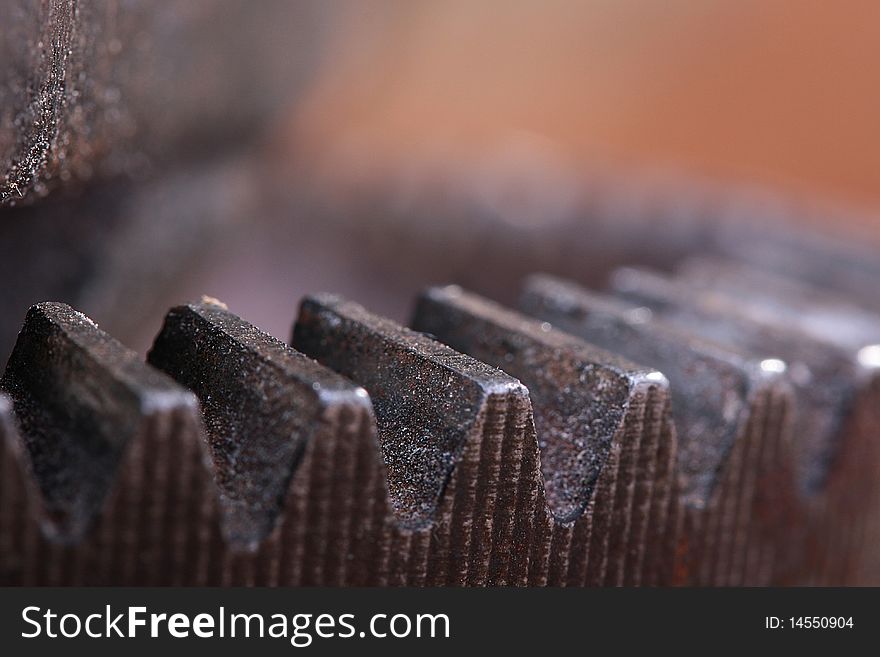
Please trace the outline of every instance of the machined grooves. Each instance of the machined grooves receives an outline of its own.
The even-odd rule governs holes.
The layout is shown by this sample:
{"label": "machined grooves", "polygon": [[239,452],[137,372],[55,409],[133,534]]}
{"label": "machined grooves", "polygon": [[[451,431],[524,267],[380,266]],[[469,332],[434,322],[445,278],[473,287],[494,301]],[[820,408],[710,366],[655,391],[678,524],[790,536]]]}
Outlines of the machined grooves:
{"label": "machined grooves", "polygon": [[[419,300],[412,325],[457,349],[519,377],[530,391],[537,432],[543,443],[544,479],[556,480],[549,489],[555,493],[539,526],[532,555],[536,567],[530,578],[531,584],[567,585],[622,585],[628,568],[639,567],[644,548],[643,517],[652,486],[661,427],[669,422],[665,379],[660,374],[628,363],[573,337],[472,294],[451,287],[430,289]],[[566,454],[584,447],[583,441],[593,441],[586,452],[605,459],[598,472],[561,465]],[[599,430],[595,426],[599,419],[609,420]],[[571,478],[588,477],[587,485]],[[671,431],[665,431],[666,438],[674,442]],[[637,566],[627,563],[634,556]],[[569,490],[561,496],[559,487]],[[558,394],[565,389],[564,401]]]}
{"label": "machined grooves", "polygon": [[[680,500],[684,507],[674,512],[683,522],[675,557],[674,582],[721,586],[742,577],[742,554],[750,532],[756,468],[764,442],[787,434],[789,387],[773,373],[764,371],[760,362],[734,350],[644,318],[643,308],[594,294],[570,283],[543,276],[528,281],[522,304],[528,312],[590,342],[615,350],[630,358],[656,367],[671,376],[673,415],[679,434],[679,451],[684,443],[684,463],[679,456],[678,472],[688,471],[684,483],[689,492]],[[770,439],[764,426],[770,398],[781,400],[778,430]],[[740,395],[723,402],[711,392],[719,379],[727,382],[719,391],[724,395]],[[701,454],[702,469],[696,470],[687,462]]]}
{"label": "machined grooves", "polygon": [[[30,310],[0,387],[0,582],[25,585],[113,584],[289,586],[526,585],[549,586],[831,584],[877,582],[880,572],[870,544],[880,533],[875,511],[880,505],[877,384],[873,374],[859,381],[842,421],[835,457],[817,488],[804,488],[792,424],[792,393],[783,376],[762,368],[771,356],[735,339],[713,343],[707,324],[693,335],[657,318],[644,320],[629,291],[613,298],[590,294],[569,283],[536,279],[527,284],[523,315],[456,288],[434,288],[420,298],[411,331],[330,294],[305,299],[289,346],[273,339],[211,300],[171,309],[146,363],[64,304],[39,304]],[[667,381],[669,357],[694,362],[707,382],[717,375],[741,386],[733,417],[721,406],[681,410],[679,373]],[[696,466],[683,460],[700,451],[695,426],[703,426],[708,457]],[[71,482],[85,482],[83,498],[71,494]],[[738,322],[745,336],[752,320]]]}

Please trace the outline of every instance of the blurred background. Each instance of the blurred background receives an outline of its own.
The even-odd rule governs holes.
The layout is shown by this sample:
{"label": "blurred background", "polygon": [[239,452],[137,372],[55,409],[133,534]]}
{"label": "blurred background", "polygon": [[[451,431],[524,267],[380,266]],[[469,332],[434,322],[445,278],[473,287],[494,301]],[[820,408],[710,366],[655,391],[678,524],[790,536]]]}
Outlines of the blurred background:
{"label": "blurred background", "polygon": [[457,282],[508,301],[523,273],[540,268],[591,282],[612,266],[632,259],[662,266],[685,252],[705,248],[718,221],[757,226],[771,219],[857,242],[870,254],[880,235],[874,208],[880,199],[880,76],[871,64],[880,51],[880,4],[866,0],[837,2],[756,0],[408,1],[355,2],[204,0],[138,1],[0,0],[0,274],[5,282],[0,308],[0,350],[7,355],[29,304],[48,299],[69,302],[136,350],[147,349],[168,306],[210,294],[247,319],[285,340],[302,294],[322,290],[340,292],[382,313],[406,320],[412,294],[429,283]]}

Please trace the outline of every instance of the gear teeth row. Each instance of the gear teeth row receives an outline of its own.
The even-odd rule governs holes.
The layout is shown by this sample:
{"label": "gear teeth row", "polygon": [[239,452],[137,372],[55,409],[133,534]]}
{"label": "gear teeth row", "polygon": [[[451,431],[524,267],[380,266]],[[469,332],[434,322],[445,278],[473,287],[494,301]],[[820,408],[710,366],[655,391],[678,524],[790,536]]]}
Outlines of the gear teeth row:
{"label": "gear teeth row", "polygon": [[[675,440],[668,409],[668,382],[660,372],[638,366],[588,344],[579,339],[455,287],[429,289],[419,300],[412,325],[461,351],[516,375],[529,389],[541,453],[543,517],[533,554],[532,584],[571,585],[634,584],[663,578],[653,561],[646,569],[646,539],[666,534]],[[657,553],[661,561],[670,554]]]}
{"label": "gear teeth row", "polygon": [[85,317],[64,304],[41,303],[30,309],[0,385],[11,401],[3,407],[2,486],[0,533],[4,542],[2,572],[4,584],[91,584],[125,582],[150,583],[167,575],[171,584],[188,572],[199,572],[210,537],[200,535],[211,528],[201,522],[216,510],[215,491],[199,429],[198,404],[194,395],[148,365]]}
{"label": "gear teeth row", "polygon": [[[790,573],[811,571],[839,581],[872,561],[871,557],[852,557],[866,536],[878,536],[876,514],[858,512],[852,505],[865,509],[876,503],[878,454],[876,414],[880,348],[876,347],[880,316],[825,290],[729,260],[704,258],[687,260],[674,276],[642,269],[624,267],[610,276],[612,292],[650,311],[655,319],[786,366],[786,377],[795,392],[790,444],[782,462],[793,467],[798,492],[784,506],[785,524],[799,527],[796,541],[803,548],[797,556],[789,548],[783,581],[800,581]],[[846,280],[844,274],[852,269],[864,273],[868,265],[834,268],[829,255],[822,256],[832,280]],[[835,556],[845,542],[848,558]]]}
{"label": "gear teeth row", "polygon": [[742,438],[756,408],[765,406],[770,397],[788,397],[788,386],[779,373],[762,368],[761,363],[745,354],[648,320],[643,308],[603,296],[561,279],[540,275],[527,279],[521,302],[524,311],[602,348],[611,349],[636,362],[651,362],[666,375],[677,392],[673,405],[673,413],[679,433],[685,505],[703,509],[717,490],[723,465]]}
{"label": "gear teeth row", "polygon": [[372,400],[391,502],[402,531],[399,543],[388,547],[390,583],[439,585],[470,584],[526,584],[528,575],[529,551],[540,484],[538,452],[527,389],[513,377],[412,330],[372,314],[355,304],[327,294],[304,299],[293,333],[294,347],[366,388]]}
{"label": "gear teeth row", "polygon": [[[0,581],[6,584],[434,585],[612,585],[834,583],[877,581],[877,564],[869,542],[878,536],[877,436],[880,384],[863,366],[871,332],[846,339],[819,339],[817,325],[803,327],[736,302],[738,289],[711,280],[691,263],[675,278],[633,269],[617,272],[607,296],[543,275],[527,280],[519,313],[456,287],[430,288],[418,299],[411,330],[330,294],[303,300],[289,347],[239,318],[213,299],[171,309],[145,363],[81,314],[60,303],[41,303],[30,309],[0,385],[0,557]],[[782,300],[822,316],[818,298],[805,293]],[[749,302],[766,311],[772,307],[769,284]]]}
{"label": "gear teeth row", "polygon": [[642,308],[592,293],[574,284],[542,275],[529,278],[521,302],[527,312],[602,347],[611,348],[636,361],[653,363],[669,377],[672,390],[672,413],[678,432],[678,464],[683,520],[681,541],[688,555],[685,570],[696,574],[699,582],[725,584],[744,581],[747,572],[755,572],[746,561],[747,545],[754,537],[752,506],[756,497],[755,482],[761,475],[761,456],[764,449],[774,449],[772,441],[785,441],[789,434],[785,429],[791,401],[789,387],[777,372],[766,372],[757,361],[743,354],[648,320]]}
{"label": "gear teeth row", "polygon": [[806,334],[793,323],[757,319],[750,314],[738,295],[723,295],[715,288],[707,290],[685,280],[650,270],[630,267],[617,270],[611,276],[610,289],[618,296],[650,313],[652,317],[678,329],[737,350],[773,369],[785,368],[788,372],[787,380],[794,390],[793,431],[798,443],[797,466],[799,480],[805,492],[821,489],[830,464],[838,450],[837,440],[841,437],[842,424],[853,404],[862,375],[861,368],[851,355],[824,340]]}

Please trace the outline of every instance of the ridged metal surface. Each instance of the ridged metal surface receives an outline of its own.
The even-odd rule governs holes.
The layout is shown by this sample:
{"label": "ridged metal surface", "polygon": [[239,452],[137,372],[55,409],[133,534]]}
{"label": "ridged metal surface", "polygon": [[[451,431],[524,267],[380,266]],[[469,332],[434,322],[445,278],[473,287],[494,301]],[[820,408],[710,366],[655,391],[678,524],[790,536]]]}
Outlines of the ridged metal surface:
{"label": "ridged metal surface", "polygon": [[[695,266],[676,280],[639,269],[624,270],[613,277],[610,295],[589,291],[571,282],[538,275],[525,282],[521,313],[455,287],[430,288],[418,299],[411,330],[330,294],[305,298],[288,347],[209,299],[170,310],[146,363],[67,305],[44,302],[30,309],[0,385],[2,453],[0,488],[0,579],[7,584],[477,585],[685,585],[876,584],[879,560],[871,547],[879,536],[878,382],[865,362],[870,332],[845,342],[791,322],[788,306],[821,314],[818,292],[780,299],[778,320],[748,312],[732,297],[730,276],[694,278]],[[772,313],[770,285],[748,301]]]}

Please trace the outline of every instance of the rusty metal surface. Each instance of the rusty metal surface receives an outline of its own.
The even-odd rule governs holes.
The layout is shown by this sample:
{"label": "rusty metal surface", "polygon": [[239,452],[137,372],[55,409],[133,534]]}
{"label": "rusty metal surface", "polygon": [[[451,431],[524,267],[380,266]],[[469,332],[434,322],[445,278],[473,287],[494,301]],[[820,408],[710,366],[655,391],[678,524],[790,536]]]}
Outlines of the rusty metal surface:
{"label": "rusty metal surface", "polygon": [[413,526],[420,526],[432,515],[451,472],[469,437],[480,430],[480,414],[488,397],[512,391],[526,393],[519,382],[473,359],[467,358],[449,348],[369,314],[360,306],[332,297],[314,297],[303,301],[291,344],[305,353],[364,386],[371,394],[379,422],[379,434],[398,511]]}
{"label": "rusty metal surface", "polygon": [[0,128],[0,204],[24,197],[41,171],[48,168],[51,158],[56,166],[65,159],[70,145],[61,140],[59,152],[51,153],[65,120],[65,105],[81,93],[81,81],[72,62],[73,49],[82,52],[84,44],[78,25],[77,4],[74,0],[53,0],[41,3],[3,2],[4,22],[12,23],[0,46]]}
{"label": "rusty metal surface", "polygon": [[62,304],[43,303],[30,310],[0,385],[3,391],[11,398],[35,477],[41,487],[45,529],[63,541],[76,541],[89,530],[102,505],[119,464],[128,446],[157,416],[194,405],[191,395],[148,367],[132,352],[99,331],[87,317]]}
{"label": "rusty metal surface", "polygon": [[867,382],[862,369],[846,352],[833,345],[805,334],[797,324],[760,321],[742,309],[742,304],[735,298],[719,296],[658,272],[631,267],[618,270],[612,275],[610,286],[615,294],[646,309],[655,319],[696,335],[739,349],[754,359],[782,370],[794,393],[792,448],[797,459],[799,480],[806,492],[819,490],[838,451],[847,420],[860,389]]}
{"label": "rusty metal surface", "polygon": [[535,511],[541,491],[537,448],[527,390],[519,381],[488,365],[330,294],[304,299],[293,334],[293,346],[363,386],[371,396],[376,415],[379,439],[393,506],[403,526],[415,533],[401,555],[395,555],[410,572],[403,581],[437,584],[524,583],[531,577],[529,555]]}
{"label": "rusty metal surface", "polygon": [[640,367],[561,332],[456,287],[428,289],[418,300],[412,326],[460,350],[503,369],[526,383],[533,405],[548,512],[548,533],[543,550],[549,566],[547,574],[530,583],[569,584],[621,584],[658,583],[669,577],[669,553],[662,547],[673,545],[676,537],[675,500],[672,468],[676,450],[668,403],[668,382],[660,372]]}
{"label": "rusty metal surface", "polygon": [[[526,168],[415,167],[400,178],[366,176],[350,189],[322,188],[318,166],[289,167],[272,146],[253,154],[260,130],[312,72],[328,5],[270,0],[256,13],[249,2],[124,2],[0,0],[5,36],[0,45],[0,279],[7,282],[0,304],[0,353],[8,353],[27,307],[39,298],[59,298],[100,319],[102,327],[127,344],[146,345],[165,307],[189,295],[201,252],[219,235],[259,233],[262,240],[231,241],[214,263],[244,291],[261,284],[284,324],[290,295],[313,286],[356,280],[356,296],[401,318],[412,294],[429,282],[451,280],[512,304],[522,277],[545,270],[573,281],[530,280],[523,305],[536,319],[455,288],[433,288],[418,301],[413,332],[338,297],[320,295],[304,301],[290,348],[211,301],[173,308],[145,363],[82,315],[61,304],[40,304],[29,311],[0,388],[0,582],[16,584],[153,584],[376,585],[859,584],[880,582],[880,499],[878,262],[870,248],[800,229],[826,208],[689,180],[646,179],[630,183],[604,171],[569,170],[550,153],[525,151]],[[664,275],[631,269],[611,277],[611,295],[587,291],[624,263],[678,272]]]}
{"label": "rusty metal surface", "polygon": [[[857,361],[864,340],[823,340],[790,321],[789,309],[771,321],[754,316],[731,296],[722,307],[698,285],[630,268],[612,278],[613,298],[546,276],[529,279],[522,302],[532,318],[455,287],[431,288],[418,299],[412,331],[333,294],[307,297],[302,304],[290,348],[211,300],[174,308],[168,314],[145,363],[81,314],[62,304],[42,303],[30,309],[0,385],[0,580],[6,584],[433,585],[731,585],[871,583],[880,573],[872,545],[880,537],[877,434],[880,387]],[[806,308],[824,297],[815,291],[784,302]],[[800,367],[807,368],[817,387],[793,377]],[[815,450],[812,440],[836,450],[832,459]],[[851,398],[835,397],[838,384]]]}
{"label": "rusty metal surface", "polygon": [[775,559],[767,554],[775,548],[765,535],[767,523],[754,514],[756,505],[774,505],[778,492],[762,482],[770,472],[784,480],[790,475],[786,466],[773,458],[789,440],[790,390],[778,373],[746,355],[652,321],[641,308],[588,291],[572,283],[544,276],[535,276],[527,280],[522,299],[523,309],[556,327],[663,371],[671,383],[672,413],[678,432],[677,468],[684,516],[676,566],[676,582],[704,584],[765,584],[772,581]]}
{"label": "rusty metal surface", "polygon": [[209,530],[200,524],[203,511],[212,508],[212,487],[196,476],[205,466],[204,451],[195,436],[196,402],[193,395],[141,361],[138,356],[98,329],[88,318],[62,304],[45,303],[31,309],[2,381],[3,392],[12,402],[4,409],[2,457],[3,488],[1,521],[5,552],[2,562],[2,581],[15,584],[54,584],[179,581],[190,566],[198,571],[196,554],[177,538]]}
{"label": "rusty metal surface", "polygon": [[[380,363],[396,368],[399,408],[376,391],[380,434],[386,455],[391,443],[406,456],[383,464],[371,402],[362,389],[266,335],[211,302],[171,310],[149,359],[195,389],[205,413],[199,418],[193,396],[150,367],[138,362],[136,372],[161,382],[186,403],[172,415],[152,419],[153,407],[137,404],[119,416],[104,416],[104,407],[85,407],[78,412],[90,426],[100,420],[117,432],[121,422],[147,422],[120,462],[97,471],[110,475],[98,483],[109,501],[89,508],[97,527],[66,547],[42,530],[32,507],[40,505],[44,475],[30,466],[40,460],[24,450],[29,437],[27,422],[14,426],[4,405],[3,470],[9,473],[0,504],[0,535],[11,540],[4,563],[4,583],[423,584],[525,583],[540,475],[527,394],[521,384],[498,371],[362,311],[347,315],[349,325],[323,324],[305,308],[297,332],[323,341],[350,340],[362,330],[379,349],[362,355],[365,372]],[[59,358],[58,371],[71,377],[83,373],[75,366],[66,371],[70,349],[41,339],[32,342],[24,332],[5,386],[15,399],[24,399],[15,375],[20,370],[44,374],[44,359],[53,352]],[[75,311],[59,306],[58,313],[81,319],[79,325],[62,327],[61,334],[76,330],[89,345],[103,345],[102,364],[113,373],[134,357]],[[430,396],[440,404],[431,415],[420,404]],[[76,480],[94,465],[70,464]],[[424,449],[434,430],[442,437],[436,449]],[[512,453],[522,457],[502,463],[497,459]],[[426,372],[444,375],[420,382]],[[493,523],[476,522],[489,512]],[[328,306],[321,317],[336,317]],[[459,384],[471,391],[460,396]],[[40,411],[51,402],[41,398]]]}
{"label": "rusty metal surface", "polygon": [[259,12],[243,0],[176,0],[160,3],[112,0],[0,0],[4,34],[0,44],[0,207],[33,201],[60,187],[77,187],[93,179],[125,176],[137,180],[164,170],[172,156],[183,162],[231,151],[260,136],[255,127],[273,119],[304,86],[319,60],[321,37],[327,22],[339,8],[311,1],[262,0]]}
{"label": "rusty metal surface", "polygon": [[632,394],[637,387],[650,388],[652,381],[665,389],[669,386],[660,371],[646,370],[556,332],[549,325],[530,321],[455,287],[431,289],[419,298],[412,325],[414,329],[427,333],[462,352],[494,365],[518,377],[527,385],[535,410],[536,427],[539,432],[547,497],[557,519],[565,522],[583,513],[600,473],[606,464],[615,434],[619,431]]}
{"label": "rusty metal surface", "polygon": [[788,388],[779,373],[745,354],[651,321],[639,306],[626,304],[559,279],[537,275],[527,279],[520,304],[526,312],[603,348],[612,349],[630,359],[662,371],[673,386],[673,413],[678,429],[686,498],[693,507],[703,507],[714,491],[724,462],[749,421],[750,405],[772,397],[787,398]]}
{"label": "rusty metal surface", "polygon": [[322,416],[333,407],[366,405],[366,395],[362,390],[227,312],[218,304],[209,300],[200,304],[174,308],[166,316],[164,325],[147,357],[148,362],[194,392],[199,399],[224,511],[224,534],[231,545],[253,548],[271,532],[276,523],[292,474],[297,469],[308,443],[321,438]]}
{"label": "rusty metal surface", "polygon": [[[814,366],[815,381],[794,382],[800,401],[800,413],[813,415],[796,420],[794,440],[784,452],[783,462],[797,464],[802,485],[806,474],[806,490],[793,491],[784,505],[791,548],[782,581],[790,582],[798,580],[797,572],[811,572],[806,581],[814,583],[844,578],[863,581],[877,581],[877,567],[855,545],[865,545],[860,537],[878,534],[876,514],[859,515],[853,505],[872,506],[878,495],[877,435],[876,316],[854,297],[727,259],[702,257],[691,259],[682,264],[674,282],[687,289],[687,297],[714,313],[733,310],[738,319],[766,337],[765,347],[776,340],[797,368],[798,361]],[[816,424],[801,433],[797,428],[811,421]]]}

